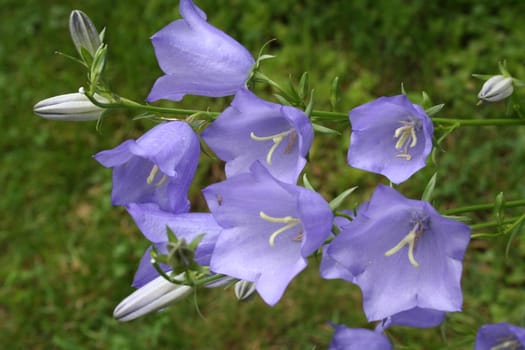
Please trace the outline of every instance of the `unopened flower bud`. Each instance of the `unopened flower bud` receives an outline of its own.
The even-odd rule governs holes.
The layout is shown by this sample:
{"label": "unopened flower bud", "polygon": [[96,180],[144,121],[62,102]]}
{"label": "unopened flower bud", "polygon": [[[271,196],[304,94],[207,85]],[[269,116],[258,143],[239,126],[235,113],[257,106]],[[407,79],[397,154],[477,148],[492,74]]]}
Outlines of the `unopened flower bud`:
{"label": "unopened flower bud", "polygon": [[[35,114],[47,119],[67,121],[82,121],[97,120],[104,110],[104,109],[93,104],[82,92],[59,95],[45,99],[34,105],[33,110]],[[108,102],[105,98],[95,94],[95,97],[102,102]]]}
{"label": "unopened flower bud", "polygon": [[234,288],[234,292],[237,299],[241,301],[246,300],[251,296],[253,295],[256,290],[255,287],[255,283],[249,281],[241,280],[237,282],[236,281]]}
{"label": "unopened flower bud", "polygon": [[98,33],[94,25],[88,16],[83,12],[79,10],[75,10],[71,12],[69,23],[69,29],[74,44],[81,57],[83,57],[82,47],[93,57],[94,57],[97,50],[101,44],[101,41]]}
{"label": "unopened flower bud", "polygon": [[513,86],[513,81],[511,77],[507,77],[502,75],[495,75],[486,81],[483,85],[480,92],[478,93],[478,97],[481,101],[494,102],[500,101],[506,98],[512,94],[514,89]]}
{"label": "unopened flower bud", "polygon": [[[118,321],[123,322],[130,321],[150,313],[158,311],[172,304],[185,298],[192,292],[193,288],[189,286],[175,284],[170,282],[163,277],[160,276],[146,284],[124,299],[115,309],[113,315]],[[184,279],[184,272],[174,277],[177,279]]]}

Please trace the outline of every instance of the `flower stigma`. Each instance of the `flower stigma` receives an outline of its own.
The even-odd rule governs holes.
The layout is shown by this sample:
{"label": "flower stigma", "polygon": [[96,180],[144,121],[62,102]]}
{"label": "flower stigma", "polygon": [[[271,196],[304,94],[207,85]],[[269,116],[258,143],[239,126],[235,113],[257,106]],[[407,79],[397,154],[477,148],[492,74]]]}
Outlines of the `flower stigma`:
{"label": "flower stigma", "polygon": [[[156,165],[154,165],[151,170],[149,176],[148,176],[146,181],[148,185],[151,185],[154,181],[157,174],[159,170],[159,167]],[[155,186],[159,186],[163,184],[167,178],[167,176],[165,175],[163,175],[160,180],[155,183]]]}
{"label": "flower stigma", "polygon": [[284,152],[285,154],[290,153],[297,139],[297,134],[293,128],[283,132],[268,136],[258,136],[252,131],[250,134],[251,139],[258,141],[269,141],[269,140],[273,141],[273,145],[269,150],[266,157],[266,161],[268,165],[272,165],[272,157],[275,150],[279,146],[286,136],[290,135],[289,141]]}
{"label": "flower stigma", "polygon": [[408,258],[411,264],[415,267],[419,267],[419,263],[415,259],[414,254],[415,244],[417,240],[423,234],[424,230],[423,223],[419,220],[417,220],[414,226],[408,234],[404,237],[401,240],[398,244],[383,254],[386,256],[390,256],[396,253],[400,250],[406,245],[408,245]]}
{"label": "flower stigma", "polygon": [[[296,218],[289,216],[279,218],[273,217],[268,215],[262,211],[260,211],[259,216],[263,219],[269,222],[276,223],[282,223],[286,225],[275,231],[270,235],[269,242],[270,246],[274,247],[276,237],[280,234],[300,224],[300,220]],[[294,240],[298,237],[302,237],[302,233],[301,233],[295,237]]]}
{"label": "flower stigma", "polygon": [[396,155],[397,158],[403,158],[407,160],[411,160],[412,156],[408,153],[408,149],[416,146],[417,140],[416,129],[420,127],[417,121],[412,119],[408,121],[399,121],[403,125],[394,130],[394,139],[398,139],[395,145],[396,150],[400,150],[402,152]]}

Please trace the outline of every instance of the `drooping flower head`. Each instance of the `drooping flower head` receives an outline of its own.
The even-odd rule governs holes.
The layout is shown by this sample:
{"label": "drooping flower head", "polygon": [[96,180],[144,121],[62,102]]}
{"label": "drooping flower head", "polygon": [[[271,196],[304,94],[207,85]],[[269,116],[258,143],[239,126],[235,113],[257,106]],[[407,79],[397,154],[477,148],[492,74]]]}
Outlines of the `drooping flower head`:
{"label": "drooping flower head", "polygon": [[[194,240],[198,235],[204,235],[201,240],[195,252],[195,261],[203,266],[209,266],[212,252],[219,232],[221,228],[215,221],[212,215],[208,213],[172,213],[162,210],[155,204],[151,203],[141,204],[132,203],[125,207],[140,230],[144,235],[160,253],[167,253],[168,235],[168,228],[179,240],[183,239],[188,243]],[[151,246],[144,254],[134,278],[133,287],[138,288],[157,277],[158,273],[151,264]],[[165,265],[163,270],[167,271],[171,268]]]}
{"label": "drooping flower head", "polygon": [[93,157],[104,166],[113,168],[113,178],[112,201],[114,205],[126,205],[130,203],[156,203],[161,209],[172,212],[186,212],[189,207],[187,193],[196,169],[200,152],[199,139],[190,126],[183,122],[176,121],[157,125],[142,136],[136,140],[128,140],[113,149],[100,152]]}
{"label": "drooping flower head", "polygon": [[333,325],[335,332],[329,346],[329,350],[361,350],[365,349],[370,350],[388,350],[392,349],[392,345],[390,341],[383,333],[367,329],[357,328],[349,328],[344,325]]}
{"label": "drooping flower head", "polygon": [[392,182],[398,184],[406,180],[417,171],[425,166],[426,159],[432,149],[433,126],[430,119],[419,105],[412,104],[404,94],[390,97],[382,97],[353,109],[348,113],[352,127],[351,140],[347,158],[349,165],[364,170],[384,175]]}
{"label": "drooping flower head", "polygon": [[255,283],[255,289],[268,305],[276,304],[293,278],[307,266],[306,258],[319,248],[330,234],[332,222],[332,212],[327,202],[317,193],[301,187],[281,182],[274,178],[258,161],[252,166],[249,173],[239,174],[219,183],[214,184],[202,190],[208,205],[217,223],[223,228],[218,237],[211,259],[210,268],[212,272],[226,275]]}
{"label": "drooping flower head", "polygon": [[246,89],[239,90],[231,104],[202,134],[204,140],[220,159],[226,161],[225,172],[228,177],[241,173],[248,172],[253,162],[259,160],[269,171],[272,175],[281,181],[289,183],[295,183],[306,162],[305,157],[311,145],[313,138],[313,130],[310,120],[304,112],[295,108],[272,103],[262,100]]}
{"label": "drooping flower head", "polygon": [[525,349],[525,328],[518,327],[514,325],[506,323],[499,323],[495,324],[488,324],[481,327],[478,331],[475,344],[475,350],[514,350]]}
{"label": "drooping flower head", "polygon": [[152,41],[158,62],[165,74],[157,79],[147,99],[149,101],[164,99],[179,101],[187,94],[215,97],[234,95],[245,83],[248,78],[255,61],[250,53],[240,44],[222,31],[209,24],[206,20],[206,14],[190,0],[181,0],[179,7],[183,19],[172,22],[154,35]]}
{"label": "drooping flower head", "polygon": [[[324,251],[321,273],[326,278],[342,278],[358,285],[362,289],[364,310],[369,321],[378,321],[415,308],[445,312],[460,311],[462,303],[462,295],[460,283],[463,256],[470,239],[470,228],[462,223],[442,216],[426,201],[407,199],[390,187],[380,185],[372,196],[371,200],[357,210],[357,216],[347,224],[343,226],[341,231]],[[431,325],[439,315],[425,312],[422,317]]]}

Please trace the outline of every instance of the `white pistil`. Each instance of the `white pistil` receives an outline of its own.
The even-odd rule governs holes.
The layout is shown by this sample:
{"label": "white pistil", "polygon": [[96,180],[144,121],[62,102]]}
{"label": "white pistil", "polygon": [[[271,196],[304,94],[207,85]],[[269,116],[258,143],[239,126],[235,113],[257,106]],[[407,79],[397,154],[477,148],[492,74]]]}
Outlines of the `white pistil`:
{"label": "white pistil", "polygon": [[415,131],[416,125],[416,121],[401,121],[402,126],[396,129],[394,133],[394,139],[398,139],[395,145],[395,148],[403,152],[395,156],[399,158],[403,158],[407,160],[411,160],[411,156],[408,152],[408,149],[416,146],[417,142],[417,136]]}
{"label": "white pistil", "polygon": [[[253,131],[250,133],[250,137],[256,141],[269,141],[269,140],[273,141],[273,145],[269,150],[266,157],[266,161],[268,165],[272,165],[272,158],[273,154],[276,149],[284,139],[287,136],[293,133],[295,131],[293,128],[283,132],[268,136],[263,136],[263,137],[255,135]],[[285,153],[289,153],[288,148],[291,148],[289,144],[287,147],[288,152],[285,151]],[[295,138],[294,140],[293,142],[295,142]]]}
{"label": "white pistil", "polygon": [[278,218],[269,216],[262,211],[260,211],[259,216],[263,219],[269,222],[276,223],[282,223],[286,225],[275,231],[270,235],[269,242],[270,246],[274,247],[276,237],[280,234],[294,227],[299,224],[300,224],[300,220],[296,218],[289,216]]}
{"label": "white pistil", "polygon": [[400,250],[406,245],[408,245],[408,258],[411,264],[415,267],[419,267],[419,263],[415,260],[414,255],[415,241],[420,237],[423,232],[422,224],[418,222],[408,234],[395,246],[391,249],[385,252],[385,256],[390,256],[396,253]]}
{"label": "white pistil", "polygon": [[[148,176],[146,181],[148,185],[151,185],[155,179],[156,176],[159,170],[159,167],[156,165],[154,165],[151,170],[149,176]],[[161,179],[155,184],[155,186],[159,186],[163,184],[167,178],[166,174],[165,176],[164,174]]]}

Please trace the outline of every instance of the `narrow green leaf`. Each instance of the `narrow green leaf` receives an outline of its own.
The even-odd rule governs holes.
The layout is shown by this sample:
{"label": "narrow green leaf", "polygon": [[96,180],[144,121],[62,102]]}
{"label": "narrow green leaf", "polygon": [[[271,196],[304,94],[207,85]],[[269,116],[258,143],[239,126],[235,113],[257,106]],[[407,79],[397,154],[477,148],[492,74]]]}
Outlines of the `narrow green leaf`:
{"label": "narrow green leaf", "polygon": [[427,184],[425,189],[423,193],[421,198],[422,200],[427,202],[431,202],[436,183],[437,175],[435,172]]}
{"label": "narrow green leaf", "polygon": [[326,127],[322,125],[317,124],[313,124],[313,127],[314,131],[325,134],[341,135],[341,133],[339,131]]}
{"label": "narrow green leaf", "polygon": [[308,115],[310,118],[313,109],[314,103],[314,90],[311,90],[309,101],[307,107],[306,105],[305,114]]}
{"label": "narrow green leaf", "polygon": [[308,72],[304,72],[301,77],[299,84],[299,92],[298,90],[299,96],[302,100],[303,99],[307,96],[309,90],[310,90],[309,86],[310,86],[309,76]]}
{"label": "narrow green leaf", "polygon": [[331,209],[334,211],[339,208],[339,207],[346,198],[358,188],[356,185],[355,187],[348,189],[340,194],[329,203]]}

